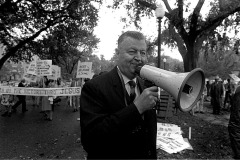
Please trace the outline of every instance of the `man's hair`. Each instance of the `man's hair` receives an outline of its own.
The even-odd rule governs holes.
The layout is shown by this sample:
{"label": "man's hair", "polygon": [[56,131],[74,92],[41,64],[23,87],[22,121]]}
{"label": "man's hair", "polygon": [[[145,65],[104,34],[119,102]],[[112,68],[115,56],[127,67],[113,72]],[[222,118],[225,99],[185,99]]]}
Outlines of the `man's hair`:
{"label": "man's hair", "polygon": [[125,38],[130,37],[134,39],[141,40],[145,40],[145,36],[140,32],[136,31],[126,31],[128,32],[124,32],[118,39],[118,45],[119,45],[123,42]]}

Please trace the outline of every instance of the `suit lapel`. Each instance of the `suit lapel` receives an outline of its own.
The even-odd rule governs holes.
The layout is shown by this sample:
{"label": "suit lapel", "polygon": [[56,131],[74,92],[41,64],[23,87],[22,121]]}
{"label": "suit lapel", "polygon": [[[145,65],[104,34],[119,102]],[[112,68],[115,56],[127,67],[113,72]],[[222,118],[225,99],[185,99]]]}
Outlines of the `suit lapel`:
{"label": "suit lapel", "polygon": [[126,104],[124,104],[125,100],[124,93],[125,95],[124,91],[125,93],[125,88],[123,88],[123,85],[121,80],[118,74],[117,67],[113,67],[115,68],[111,71],[109,72],[112,72],[112,79],[113,89],[115,90],[116,96],[117,96],[121,99],[121,103],[122,101],[125,107]]}

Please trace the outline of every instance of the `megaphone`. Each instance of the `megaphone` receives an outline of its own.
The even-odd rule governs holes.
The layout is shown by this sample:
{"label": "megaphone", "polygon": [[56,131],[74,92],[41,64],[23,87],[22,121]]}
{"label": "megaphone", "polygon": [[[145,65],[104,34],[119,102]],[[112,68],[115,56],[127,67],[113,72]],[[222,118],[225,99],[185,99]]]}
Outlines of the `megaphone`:
{"label": "megaphone", "polygon": [[150,81],[167,92],[171,95],[172,95],[176,102],[180,110],[184,112],[190,111],[194,105],[196,105],[197,102],[201,96],[204,88],[205,82],[205,78],[203,70],[199,68],[197,68],[191,71],[192,72],[180,73],[172,72],[161,69],[148,65],[142,65],[144,66],[140,66],[136,69],[136,73],[142,78],[146,80]]}

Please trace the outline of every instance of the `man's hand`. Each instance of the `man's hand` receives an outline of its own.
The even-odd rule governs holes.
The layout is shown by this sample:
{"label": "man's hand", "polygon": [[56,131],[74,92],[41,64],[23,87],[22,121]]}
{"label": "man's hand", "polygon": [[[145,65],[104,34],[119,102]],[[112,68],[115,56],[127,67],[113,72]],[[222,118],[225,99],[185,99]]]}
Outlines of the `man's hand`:
{"label": "man's hand", "polygon": [[151,109],[155,106],[158,99],[158,87],[156,86],[152,86],[154,87],[147,88],[143,91],[139,97],[137,97],[135,101],[134,102],[134,103],[136,106],[140,114],[144,113],[146,110],[150,110]]}

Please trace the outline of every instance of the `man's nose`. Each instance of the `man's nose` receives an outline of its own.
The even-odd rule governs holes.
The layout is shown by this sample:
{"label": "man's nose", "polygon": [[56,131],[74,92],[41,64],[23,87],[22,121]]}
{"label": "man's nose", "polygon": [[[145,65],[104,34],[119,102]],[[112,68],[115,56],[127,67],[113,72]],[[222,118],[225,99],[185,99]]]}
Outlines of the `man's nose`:
{"label": "man's nose", "polygon": [[139,52],[138,50],[134,58],[136,60],[141,61],[142,58],[140,50]]}

